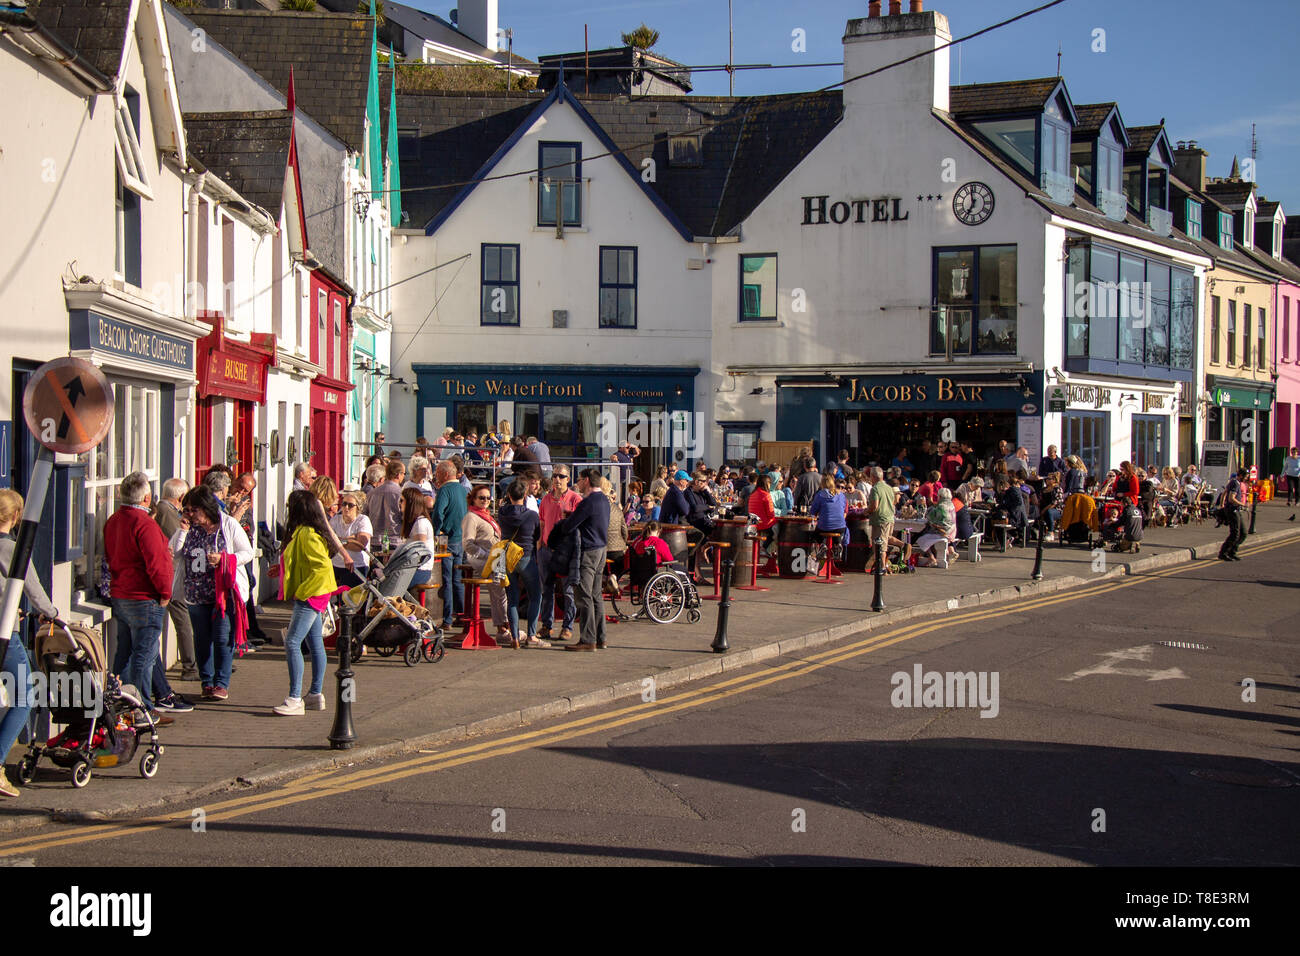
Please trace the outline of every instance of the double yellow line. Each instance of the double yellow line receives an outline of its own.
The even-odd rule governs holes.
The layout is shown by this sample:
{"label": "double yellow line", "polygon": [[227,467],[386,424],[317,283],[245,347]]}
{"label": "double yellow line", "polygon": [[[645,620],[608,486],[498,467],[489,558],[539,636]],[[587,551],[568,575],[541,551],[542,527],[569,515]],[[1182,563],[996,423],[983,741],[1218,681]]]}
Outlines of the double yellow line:
{"label": "double yellow line", "polygon": [[[873,635],[849,644],[651,702],[643,702],[542,729],[458,747],[442,753],[422,755],[382,766],[348,772],[326,770],[303,776],[272,792],[242,796],[201,806],[205,825],[267,810],[323,798],[545,746],[702,706],[810,674],[819,670],[921,636],[964,624],[981,622],[1099,596],[1203,567],[1198,563],[1191,563],[987,609],[943,616],[938,620],[914,624]],[[0,857],[154,831],[168,827],[185,828],[196,820],[193,809],[168,815],[95,825],[68,831],[0,841]],[[1295,543],[1289,539],[1244,550],[1246,556],[1263,553]]]}

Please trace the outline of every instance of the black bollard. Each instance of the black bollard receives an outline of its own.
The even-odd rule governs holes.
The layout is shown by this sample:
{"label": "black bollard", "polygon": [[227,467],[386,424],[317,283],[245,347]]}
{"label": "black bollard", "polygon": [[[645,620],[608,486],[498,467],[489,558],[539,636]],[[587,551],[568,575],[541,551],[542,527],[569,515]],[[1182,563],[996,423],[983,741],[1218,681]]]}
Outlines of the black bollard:
{"label": "black bollard", "polygon": [[732,573],[735,561],[731,554],[726,554],[721,563],[722,572],[721,593],[715,637],[711,645],[713,652],[718,653],[726,653],[729,649],[727,638],[727,633],[729,610],[731,603],[729,594],[731,585]]}
{"label": "black bollard", "polygon": [[1040,515],[1037,525],[1037,544],[1035,561],[1032,573],[1032,579],[1040,582],[1043,578],[1042,570],[1044,537],[1046,532],[1044,523]]}
{"label": "black bollard", "polygon": [[1258,501],[1258,491],[1254,491],[1252,495],[1252,504],[1251,509],[1250,522],[1247,534],[1252,535],[1256,533],[1255,525],[1256,523],[1256,509]]}
{"label": "black bollard", "polygon": [[887,549],[887,543],[882,539],[876,542],[876,549],[875,564],[873,572],[874,580],[874,590],[871,609],[876,612],[884,611],[885,607],[883,595],[884,563],[886,559]]}
{"label": "black bollard", "polygon": [[352,717],[352,701],[355,696],[355,681],[350,659],[353,624],[353,614],[341,603],[339,608],[340,622],[336,639],[339,655],[339,661],[336,673],[337,684],[336,713],[329,738],[331,749],[340,750],[352,749],[356,739]]}

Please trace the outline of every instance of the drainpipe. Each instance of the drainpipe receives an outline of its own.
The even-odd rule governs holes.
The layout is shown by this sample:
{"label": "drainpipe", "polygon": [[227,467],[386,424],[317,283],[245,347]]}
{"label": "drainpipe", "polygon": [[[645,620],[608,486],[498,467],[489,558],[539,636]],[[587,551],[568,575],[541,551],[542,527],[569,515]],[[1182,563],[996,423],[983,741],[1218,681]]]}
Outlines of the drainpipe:
{"label": "drainpipe", "polygon": [[205,172],[198,175],[191,187],[188,212],[186,279],[184,292],[185,312],[186,319],[192,322],[196,321],[197,315],[196,290],[198,271],[197,257],[198,253],[198,220],[200,195],[208,174]]}

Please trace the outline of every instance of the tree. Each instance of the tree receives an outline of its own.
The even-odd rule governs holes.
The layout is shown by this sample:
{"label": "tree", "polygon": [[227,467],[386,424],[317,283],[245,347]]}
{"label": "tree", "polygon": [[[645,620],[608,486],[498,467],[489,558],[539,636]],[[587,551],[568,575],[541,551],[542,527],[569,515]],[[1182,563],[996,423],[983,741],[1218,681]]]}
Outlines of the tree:
{"label": "tree", "polygon": [[279,0],[281,9],[302,12],[310,12],[316,10],[316,5],[315,0]]}
{"label": "tree", "polygon": [[660,32],[648,27],[644,22],[633,31],[620,34],[624,44],[643,50],[649,50],[660,40]]}
{"label": "tree", "polygon": [[[385,20],[383,4],[382,0],[375,0],[375,9],[376,23],[379,25],[385,25]],[[368,15],[370,12],[370,0],[359,0],[356,10],[360,14],[364,14]]]}

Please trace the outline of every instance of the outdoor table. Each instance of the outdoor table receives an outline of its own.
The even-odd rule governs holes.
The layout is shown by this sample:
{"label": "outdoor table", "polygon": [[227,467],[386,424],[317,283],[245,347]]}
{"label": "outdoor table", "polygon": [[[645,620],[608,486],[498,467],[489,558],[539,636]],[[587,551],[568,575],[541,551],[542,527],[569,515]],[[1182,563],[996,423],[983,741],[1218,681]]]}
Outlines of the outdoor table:
{"label": "outdoor table", "polygon": [[872,542],[869,519],[864,511],[849,512],[846,518],[846,525],[849,531],[849,542],[844,551],[844,559],[838,566],[844,571],[861,572],[865,573],[872,551]]}
{"label": "outdoor table", "polygon": [[744,536],[749,523],[747,518],[717,519],[709,538],[709,542],[726,544],[730,548],[735,562],[732,572],[732,585],[745,584],[750,576],[751,554],[752,550],[748,545]]}
{"label": "outdoor table", "polygon": [[684,567],[689,567],[690,550],[687,543],[687,532],[693,529],[691,525],[661,525],[660,536],[665,542],[673,556],[674,561],[678,562]]}
{"label": "outdoor table", "polygon": [[[812,530],[813,518],[806,516],[787,515],[776,519],[779,577],[802,579],[807,576],[806,568],[816,540],[815,534]],[[796,562],[802,570],[796,571]],[[799,552],[797,561],[795,552]]]}

